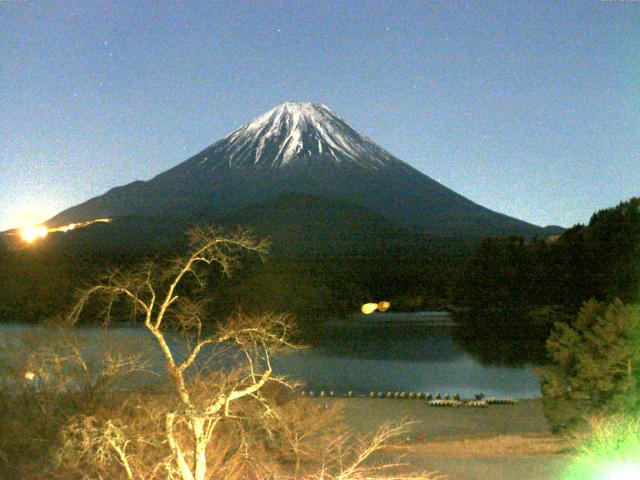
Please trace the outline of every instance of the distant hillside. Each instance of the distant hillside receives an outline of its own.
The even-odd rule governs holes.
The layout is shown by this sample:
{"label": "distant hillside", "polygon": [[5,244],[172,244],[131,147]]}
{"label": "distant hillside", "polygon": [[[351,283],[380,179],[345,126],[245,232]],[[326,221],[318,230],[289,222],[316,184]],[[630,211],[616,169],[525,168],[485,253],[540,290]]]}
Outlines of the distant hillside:
{"label": "distant hillside", "polygon": [[[45,249],[50,252],[56,252],[105,254],[162,252],[183,250],[187,243],[186,230],[196,225],[211,225],[230,230],[240,227],[249,229],[257,236],[271,238],[271,255],[293,257],[322,257],[341,258],[388,255],[401,255],[409,257],[419,254],[457,253],[469,251],[476,242],[434,237],[417,233],[353,203],[306,194],[292,192],[269,198],[231,214],[223,215],[214,210],[202,210],[190,213],[143,216],[132,215],[116,218],[110,223],[103,223],[64,233],[52,233],[40,244],[30,245],[29,249]],[[24,248],[22,244],[16,239],[17,247]]]}

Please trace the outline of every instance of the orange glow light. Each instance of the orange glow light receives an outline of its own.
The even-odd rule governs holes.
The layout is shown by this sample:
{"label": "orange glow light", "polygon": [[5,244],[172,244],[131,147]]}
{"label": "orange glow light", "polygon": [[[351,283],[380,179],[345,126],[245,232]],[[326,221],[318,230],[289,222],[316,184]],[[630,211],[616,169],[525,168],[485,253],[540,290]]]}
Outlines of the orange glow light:
{"label": "orange glow light", "polygon": [[388,310],[389,309],[391,305],[389,301],[382,301],[380,302],[379,302],[377,307],[380,312],[384,312]]}
{"label": "orange glow light", "polygon": [[18,233],[23,240],[28,243],[32,243],[36,241],[44,238],[51,232],[66,232],[91,225],[95,223],[108,223],[113,220],[109,218],[103,218],[77,223],[73,223],[59,227],[49,228],[43,225],[37,225],[31,226],[21,229]]}
{"label": "orange glow light", "polygon": [[45,238],[48,233],[47,227],[40,225],[35,226],[30,226],[20,230],[20,235],[25,242],[31,243],[39,239]]}
{"label": "orange glow light", "polygon": [[370,314],[374,312],[378,307],[378,303],[367,303],[363,305],[362,305],[361,309],[362,313],[366,314]]}

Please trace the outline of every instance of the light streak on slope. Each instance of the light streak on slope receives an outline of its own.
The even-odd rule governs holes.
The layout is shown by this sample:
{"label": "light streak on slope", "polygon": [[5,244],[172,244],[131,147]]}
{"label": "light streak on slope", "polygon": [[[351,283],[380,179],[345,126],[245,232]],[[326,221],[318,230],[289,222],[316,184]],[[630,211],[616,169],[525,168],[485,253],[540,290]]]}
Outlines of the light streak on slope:
{"label": "light streak on slope", "polygon": [[49,228],[43,225],[36,225],[27,227],[20,230],[12,235],[19,235],[26,243],[31,243],[44,238],[50,233],[55,232],[66,232],[77,229],[86,227],[96,223],[108,223],[113,220],[109,218],[101,218],[83,222],[73,223],[58,227]]}

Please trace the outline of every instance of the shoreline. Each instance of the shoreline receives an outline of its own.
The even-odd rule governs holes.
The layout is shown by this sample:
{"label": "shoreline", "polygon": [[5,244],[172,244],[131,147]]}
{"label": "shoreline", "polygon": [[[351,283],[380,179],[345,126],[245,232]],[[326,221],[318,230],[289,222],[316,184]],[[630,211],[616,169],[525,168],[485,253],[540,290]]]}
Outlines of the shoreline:
{"label": "shoreline", "polygon": [[568,453],[570,446],[564,439],[551,434],[544,416],[541,399],[524,399],[513,405],[491,405],[486,408],[436,408],[419,401],[405,400],[390,401],[360,398],[338,399],[316,398],[318,402],[336,401],[342,403],[344,419],[349,429],[359,435],[370,435],[386,422],[400,423],[410,421],[406,434],[394,441],[379,454],[377,460],[384,461],[399,456],[413,469],[436,472],[449,480],[557,480],[570,460]]}

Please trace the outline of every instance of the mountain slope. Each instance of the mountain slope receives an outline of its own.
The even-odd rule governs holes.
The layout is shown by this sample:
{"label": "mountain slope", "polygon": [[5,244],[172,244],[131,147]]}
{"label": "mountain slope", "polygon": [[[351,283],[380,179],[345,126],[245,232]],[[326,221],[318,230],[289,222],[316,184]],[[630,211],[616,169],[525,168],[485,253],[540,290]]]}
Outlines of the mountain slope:
{"label": "mountain slope", "polygon": [[539,227],[492,211],[474,203],[411,167],[357,132],[323,105],[311,104],[285,103],[247,123],[229,135],[186,161],[146,182],[139,181],[120,187],[60,213],[46,223],[51,226],[80,221],[90,218],[180,213],[209,208],[228,214],[269,198],[288,192],[297,192],[344,200],[357,204],[400,225],[416,229],[422,233],[444,236],[484,236],[500,234],[536,235],[542,231]]}
{"label": "mountain slope", "polygon": [[272,245],[271,252],[276,255],[291,257],[301,256],[336,257],[356,257],[369,256],[373,253],[396,252],[420,249],[432,250],[435,246],[432,238],[417,234],[395,224],[385,218],[349,202],[294,192],[290,192],[258,203],[220,219],[221,224],[229,228],[239,225],[249,227],[257,236],[270,238]]}
{"label": "mountain slope", "polygon": [[212,224],[231,231],[239,227],[250,229],[257,237],[271,239],[270,255],[294,258],[308,257],[337,258],[342,257],[355,258],[368,257],[374,254],[387,255],[391,253],[418,251],[433,253],[437,251],[465,248],[463,244],[433,238],[413,232],[350,202],[294,192],[289,192],[257,203],[227,215],[221,215],[213,210],[203,210],[181,214],[159,215],[134,215],[122,216],[107,224],[99,224],[65,233],[51,233],[47,239],[47,250],[71,253],[144,252],[149,250],[151,237],[155,248],[179,250],[183,248],[187,240],[185,233],[190,227],[200,224]]}

